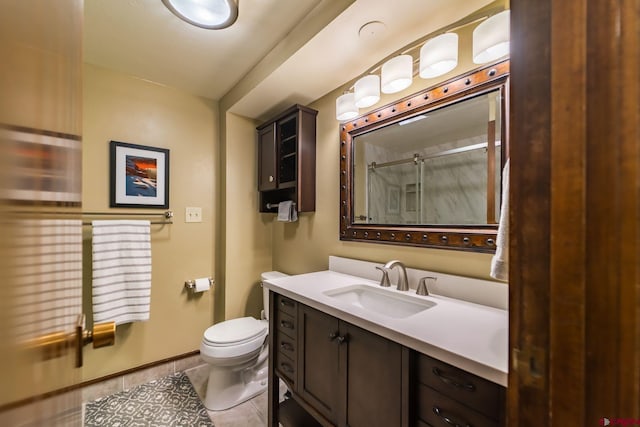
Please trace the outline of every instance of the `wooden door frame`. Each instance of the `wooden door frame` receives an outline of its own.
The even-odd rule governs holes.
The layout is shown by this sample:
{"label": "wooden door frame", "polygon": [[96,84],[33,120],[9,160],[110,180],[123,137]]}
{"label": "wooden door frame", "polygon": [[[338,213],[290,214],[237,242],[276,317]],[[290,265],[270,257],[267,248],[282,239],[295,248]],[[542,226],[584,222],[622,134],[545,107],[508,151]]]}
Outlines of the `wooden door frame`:
{"label": "wooden door frame", "polygon": [[510,237],[510,371],[508,395],[508,421],[510,426],[598,425],[601,417],[640,419],[640,111],[639,106],[640,4],[639,0],[511,0],[511,84],[510,119],[511,162]]}

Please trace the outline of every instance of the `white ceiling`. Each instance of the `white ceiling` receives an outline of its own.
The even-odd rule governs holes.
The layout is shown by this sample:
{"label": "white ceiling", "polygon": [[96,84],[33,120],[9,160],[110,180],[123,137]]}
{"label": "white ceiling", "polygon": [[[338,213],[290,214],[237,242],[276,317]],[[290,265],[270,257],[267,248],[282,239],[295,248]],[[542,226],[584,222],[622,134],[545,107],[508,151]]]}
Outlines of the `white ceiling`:
{"label": "white ceiling", "polygon": [[[264,119],[271,114],[294,103],[307,104],[348,82],[390,54],[415,40],[463,17],[490,3],[488,0],[239,0],[239,16],[234,25],[224,30],[205,30],[190,25],[178,19],[158,0],[85,0],[84,45],[84,58],[86,62],[170,86],[222,102],[230,111],[247,117]],[[370,21],[382,21],[386,29],[373,37],[359,38],[359,27]]]}

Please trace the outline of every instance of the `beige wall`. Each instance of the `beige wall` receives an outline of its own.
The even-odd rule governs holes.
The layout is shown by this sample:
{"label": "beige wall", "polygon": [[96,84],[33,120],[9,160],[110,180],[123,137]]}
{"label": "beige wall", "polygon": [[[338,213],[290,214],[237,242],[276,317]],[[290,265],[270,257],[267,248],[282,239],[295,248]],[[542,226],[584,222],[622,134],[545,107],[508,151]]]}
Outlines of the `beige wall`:
{"label": "beige wall", "polygon": [[[214,293],[210,291],[193,297],[183,288],[184,280],[214,275],[214,227],[216,216],[214,201],[218,138],[218,107],[216,102],[193,96],[177,90],[86,64],[84,68],[83,109],[83,210],[88,211],[109,211],[109,141],[113,140],[170,149],[170,209],[174,211],[174,224],[166,226],[152,226],[152,284],[150,321],[118,326],[115,346],[94,350],[86,348],[83,379],[87,380],[198,349],[204,330],[212,324]],[[85,311],[90,311],[90,229],[86,228],[84,257],[84,287]],[[185,223],[186,206],[202,207],[203,223]]]}
{"label": "beige wall", "polygon": [[[339,240],[339,123],[335,118],[335,99],[352,84],[347,84],[315,102],[311,106],[319,111],[317,122],[317,179],[316,212],[302,215],[297,223],[274,223],[273,238],[273,268],[289,273],[300,273],[325,269],[328,267],[328,255],[334,255],[383,262],[393,259],[401,259],[407,266],[473,277],[488,279],[491,255],[445,250],[417,248],[368,243],[343,242]],[[370,109],[374,109],[413,93],[468,71],[476,67],[471,60],[471,34],[473,25],[456,30],[460,36],[459,65],[448,74],[436,79],[424,80],[416,77],[412,86],[400,93],[391,95],[384,95],[382,100]]]}
{"label": "beige wall", "polygon": [[225,251],[221,256],[225,258],[225,319],[250,315],[258,318],[262,307],[262,292],[259,285],[260,273],[272,270],[272,242],[271,238],[273,214],[259,214],[259,204],[257,186],[256,127],[259,123],[228,112],[226,118],[225,158],[226,168],[225,203],[222,207],[226,219],[225,234]]}

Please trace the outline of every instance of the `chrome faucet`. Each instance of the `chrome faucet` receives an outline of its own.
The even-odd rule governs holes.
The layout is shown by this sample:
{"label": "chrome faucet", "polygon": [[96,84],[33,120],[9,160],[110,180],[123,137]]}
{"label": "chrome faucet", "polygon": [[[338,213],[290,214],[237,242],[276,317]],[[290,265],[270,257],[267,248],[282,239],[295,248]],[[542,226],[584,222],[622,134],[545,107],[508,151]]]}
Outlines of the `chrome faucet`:
{"label": "chrome faucet", "polygon": [[390,286],[390,282],[388,272],[389,274],[389,269],[384,268],[382,267],[376,266],[375,268],[381,271],[382,273],[381,281],[380,282],[380,286],[384,287],[388,287]]}
{"label": "chrome faucet", "polygon": [[393,260],[386,263],[383,268],[390,270],[397,266],[400,270],[399,272],[397,286],[397,290],[402,291],[408,291],[409,289],[407,276],[406,269],[404,265],[401,261],[397,260]]}

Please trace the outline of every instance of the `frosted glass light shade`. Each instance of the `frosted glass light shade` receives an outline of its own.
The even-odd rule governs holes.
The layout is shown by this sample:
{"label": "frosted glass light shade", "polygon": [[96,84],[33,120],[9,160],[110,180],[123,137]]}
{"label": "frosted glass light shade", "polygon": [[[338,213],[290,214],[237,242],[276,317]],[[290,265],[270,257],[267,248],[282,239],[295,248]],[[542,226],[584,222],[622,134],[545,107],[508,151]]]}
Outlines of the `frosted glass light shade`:
{"label": "frosted glass light shade", "polygon": [[420,70],[419,75],[423,78],[433,78],[444,74],[452,70],[457,66],[458,60],[458,35],[455,33],[445,33],[429,40],[423,45],[420,51]]}
{"label": "frosted glass light shade", "polygon": [[389,94],[398,92],[410,86],[412,82],[413,72],[413,59],[411,55],[402,55],[392,58],[383,65],[381,71],[381,89],[384,94]]}
{"label": "frosted glass light shade", "polygon": [[220,29],[225,28],[234,23],[237,18],[238,12],[237,3],[233,0],[161,0],[169,10],[181,19],[193,25],[207,29]]}
{"label": "frosted glass light shade", "polygon": [[336,99],[336,119],[340,121],[348,120],[358,116],[358,108],[355,103],[355,97],[354,93],[347,93],[340,96]]}
{"label": "frosted glass light shade", "polygon": [[497,59],[509,54],[510,42],[510,11],[506,10],[491,17],[484,21],[475,28],[473,32],[473,62],[477,64],[483,64]]}
{"label": "frosted glass light shade", "polygon": [[360,108],[365,108],[373,105],[380,100],[380,76],[371,74],[363,77],[356,82],[354,86],[355,105]]}

